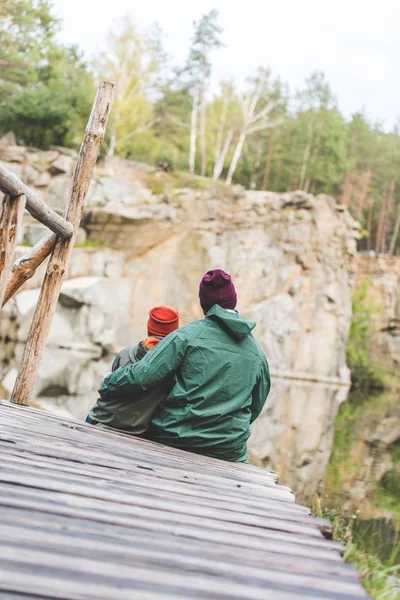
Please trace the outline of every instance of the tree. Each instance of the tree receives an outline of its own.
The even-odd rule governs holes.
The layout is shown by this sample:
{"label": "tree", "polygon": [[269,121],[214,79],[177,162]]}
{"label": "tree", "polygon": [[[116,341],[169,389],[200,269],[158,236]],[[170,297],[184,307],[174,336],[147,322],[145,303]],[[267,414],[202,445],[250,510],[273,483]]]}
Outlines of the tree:
{"label": "tree", "polygon": [[117,29],[109,31],[105,49],[96,60],[96,68],[101,77],[113,81],[116,85],[116,91],[109,128],[107,156],[113,156],[117,152],[123,155],[128,155],[132,139],[139,134],[150,129],[155,123],[152,102],[158,87],[158,77],[164,66],[164,57],[159,29],[141,33],[126,14]]}
{"label": "tree", "polygon": [[18,90],[18,86],[23,86],[29,83],[35,83],[38,79],[37,65],[46,62],[49,49],[54,45],[54,35],[58,28],[58,22],[51,13],[51,4],[45,0],[3,0],[0,4],[0,105],[4,105],[7,99],[10,103],[14,93]]}
{"label": "tree", "polygon": [[222,31],[217,22],[219,14],[215,9],[200,17],[199,21],[194,22],[194,33],[187,63],[185,70],[190,76],[192,80],[192,95],[193,101],[191,119],[191,132],[190,137],[191,141],[189,165],[190,165],[190,172],[194,172],[195,153],[197,133],[197,118],[198,104],[200,109],[200,129],[199,133],[200,141],[201,167],[201,174],[203,177],[206,173],[207,154],[206,156],[206,91],[207,85],[211,72],[211,65],[210,56],[212,51],[222,46],[219,37]]}
{"label": "tree", "polygon": [[45,148],[52,144],[73,145],[78,144],[89,113],[93,97],[92,78],[80,53],[76,48],[68,48],[58,44],[55,38],[59,22],[52,16],[50,3],[45,0],[4,0],[0,6],[0,76],[1,80],[0,93],[0,133],[13,128],[19,142]]}
{"label": "tree", "polygon": [[270,72],[261,68],[258,75],[252,82],[252,90],[242,98],[242,122],[239,136],[232,159],[226,180],[226,184],[231,184],[246,138],[250,134],[270,128],[276,127],[281,121],[280,119],[271,120],[270,115],[279,106],[279,100],[272,100],[272,91],[270,81]]}

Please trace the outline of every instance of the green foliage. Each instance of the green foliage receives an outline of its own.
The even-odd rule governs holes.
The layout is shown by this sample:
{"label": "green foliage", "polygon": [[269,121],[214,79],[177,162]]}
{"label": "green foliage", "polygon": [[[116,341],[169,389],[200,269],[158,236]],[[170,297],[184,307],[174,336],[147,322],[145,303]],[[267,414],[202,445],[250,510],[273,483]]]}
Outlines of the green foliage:
{"label": "green foliage", "polygon": [[389,559],[384,562],[378,557],[376,552],[370,552],[366,551],[361,540],[354,535],[353,529],[356,516],[354,516],[350,519],[346,518],[339,510],[328,510],[321,507],[320,499],[317,496],[314,501],[313,513],[320,518],[326,518],[331,521],[333,530],[333,539],[343,544],[345,550],[344,557],[347,562],[353,564],[359,571],[361,583],[367,592],[375,600],[398,600],[398,595],[397,580],[400,575],[400,565],[396,563],[400,550],[400,544],[396,544]]}
{"label": "green foliage", "polygon": [[371,300],[369,294],[370,282],[364,279],[354,292],[352,302],[352,317],[347,347],[347,361],[352,373],[352,379],[353,385],[367,389],[384,389],[384,371],[371,359],[371,343],[373,330],[372,325],[372,316],[380,309]]}
{"label": "green foliage", "polygon": [[[159,26],[143,31],[126,17],[116,28],[112,28],[101,54],[96,57],[94,68],[96,80],[103,77],[116,82],[117,90],[103,151],[155,165],[162,159],[179,171],[189,170],[190,132],[197,134],[195,172],[205,168],[206,175],[226,180],[236,148],[240,148],[232,181],[247,187],[281,192],[298,189],[308,192],[329,194],[348,207],[355,218],[360,221],[363,235],[359,242],[360,249],[400,252],[400,121],[389,133],[373,122],[361,110],[346,121],[324,76],[321,72],[312,73],[300,90],[289,90],[287,85],[264,67],[249,75],[251,91],[246,94],[234,87],[233,80],[223,81],[219,90],[212,98],[208,86],[214,50],[222,46],[218,11],[212,10],[195,22],[187,59],[181,68],[170,68],[163,50],[163,37]],[[62,47],[54,37],[61,25],[52,13],[50,0],[3,0],[0,4],[0,134],[13,129],[19,142],[44,148],[52,144],[79,146],[96,88],[91,70],[76,49]],[[244,116],[254,99],[256,108],[243,142]],[[361,363],[364,372],[367,367],[360,346],[349,349],[350,358]],[[199,100],[196,129],[192,127],[194,100],[198,96]],[[266,85],[257,88],[262,79]]]}
{"label": "green foliage", "polygon": [[0,106],[0,133],[12,129],[21,143],[46,148],[51,144],[74,146],[80,143],[94,96],[94,88],[91,77],[77,48],[66,48],[59,45],[55,40],[58,23],[51,14],[51,4],[46,0],[8,0],[0,6],[0,13],[3,17],[0,27],[0,59],[1,69]]}

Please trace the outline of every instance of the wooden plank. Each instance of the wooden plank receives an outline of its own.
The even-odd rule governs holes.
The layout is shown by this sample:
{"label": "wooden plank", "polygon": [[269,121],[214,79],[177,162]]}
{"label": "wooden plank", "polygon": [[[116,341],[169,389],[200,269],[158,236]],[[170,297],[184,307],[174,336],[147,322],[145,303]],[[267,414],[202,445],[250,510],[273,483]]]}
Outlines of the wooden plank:
{"label": "wooden plank", "polygon": [[76,520],[71,520],[59,515],[54,515],[51,520],[36,511],[27,511],[16,509],[0,508],[0,526],[25,527],[27,537],[34,540],[37,531],[48,531],[81,539],[116,544],[119,548],[131,550],[133,542],[135,547],[148,551],[154,548],[158,551],[162,552],[188,555],[215,560],[221,559],[228,562],[235,568],[244,564],[260,567],[263,571],[267,568],[277,568],[283,571],[300,573],[311,572],[319,576],[328,576],[333,577],[337,575],[348,580],[358,581],[358,574],[354,568],[340,561],[335,562],[307,557],[303,558],[265,551],[258,553],[251,550],[197,540],[177,538],[148,532],[135,531],[134,535],[119,527],[106,527],[92,521]]}
{"label": "wooden plank", "polygon": [[203,519],[193,520],[189,523],[188,518],[183,525],[178,519],[157,519],[150,516],[143,517],[143,512],[139,513],[132,511],[109,509],[103,506],[99,508],[97,502],[92,504],[80,502],[82,499],[65,495],[56,497],[56,495],[22,488],[3,484],[1,489],[4,493],[0,499],[0,506],[23,509],[25,505],[30,510],[36,509],[49,515],[55,514],[67,516],[73,519],[86,519],[110,525],[121,526],[137,530],[159,532],[176,536],[220,542],[230,545],[259,550],[265,550],[302,557],[319,558],[334,561],[341,561],[341,556],[337,549],[319,545],[313,540],[309,543],[299,540],[300,536],[265,530],[262,535],[254,535],[245,528],[233,527],[225,527],[219,523],[207,522]]}
{"label": "wooden plank", "polygon": [[289,600],[317,599],[341,600],[367,597],[359,584],[357,572],[341,560],[342,546],[323,538],[320,532],[321,524],[309,515],[309,511],[295,504],[286,488],[277,486],[271,473],[245,465],[226,463],[126,436],[98,430],[85,424],[21,407],[0,404],[0,590],[7,594],[33,594],[66,600],[105,598],[114,600],[136,597],[160,600],[164,598],[266,599]]}
{"label": "wooden plank", "polygon": [[[19,468],[14,465],[8,469],[3,465],[0,474],[0,480],[9,483],[22,484],[34,489],[63,493],[93,500],[121,505],[120,510],[132,511],[136,515],[142,514],[143,518],[154,518],[158,517],[162,520],[174,520],[178,514],[179,523],[193,522],[191,517],[195,517],[198,523],[203,517],[206,523],[211,519],[224,523],[235,523],[237,532],[242,525],[256,528],[252,535],[261,535],[266,529],[287,532],[296,533],[302,541],[304,535],[308,538],[315,538],[321,545],[326,546],[318,529],[308,524],[295,523],[284,519],[274,519],[268,516],[261,516],[245,514],[239,511],[235,512],[219,509],[214,506],[206,507],[196,504],[190,504],[186,502],[172,501],[166,502],[157,495],[143,497],[138,494],[133,495],[117,490],[105,490],[93,486],[90,479],[86,477],[86,482],[81,484],[75,478],[71,484],[65,477],[55,478],[39,477],[36,470]],[[335,544],[335,548],[340,548]],[[151,513],[147,514],[150,509]]]}
{"label": "wooden plank", "polygon": [[[42,286],[40,295],[32,321],[16,382],[11,397],[11,403],[28,405],[53,315],[55,311],[66,269],[75,238],[75,234],[68,239],[63,239],[57,242],[51,256]],[[75,168],[70,195],[66,211],[66,219],[76,231],[79,225],[84,207],[84,202],[101,143],[103,139],[111,107],[115,89],[114,84],[102,82],[99,87],[86,130]]]}
{"label": "wooden plank", "polygon": [[46,226],[63,239],[69,239],[73,235],[74,229],[72,224],[68,222],[45,203],[39,195],[26,185],[2,163],[0,161],[0,189],[6,194],[12,196],[18,196],[25,195],[26,199],[26,207],[32,216]]}
{"label": "wooden plank", "polygon": [[2,306],[16,245],[18,231],[22,223],[23,212],[25,205],[25,195],[13,196],[5,195],[2,200],[0,206],[0,311]]}
{"label": "wooden plank", "polygon": [[28,252],[17,260],[12,267],[6,288],[2,305],[6,304],[9,300],[20,288],[25,282],[33,276],[36,270],[52,252],[56,243],[57,237],[54,233],[50,232],[39,240],[36,245],[31,248]]}
{"label": "wooden plank", "polygon": [[365,598],[365,594],[359,586],[344,581],[340,590],[339,580],[333,590],[331,582],[320,579],[316,580],[306,576],[293,576],[289,582],[286,574],[283,579],[281,574],[273,571],[265,572],[264,582],[268,582],[268,588],[259,581],[247,575],[244,582],[237,576],[235,571],[229,570],[228,577],[212,576],[211,570],[201,574],[179,572],[179,577],[176,573],[168,571],[162,563],[158,565],[156,579],[154,575],[154,569],[141,565],[132,564],[126,565],[96,558],[95,548],[93,548],[92,558],[86,558],[82,556],[64,555],[42,549],[34,550],[30,544],[4,544],[0,539],[0,555],[5,563],[10,562],[37,567],[45,564],[54,568],[69,572],[71,576],[82,573],[99,581],[113,580],[136,590],[141,589],[160,591],[168,587],[180,596],[186,597],[187,592],[194,589],[204,594],[220,592],[236,599],[245,599],[264,600],[266,589],[277,591],[279,596],[279,590],[298,594],[298,596],[314,596],[313,592],[322,593],[326,599],[353,598]]}
{"label": "wooden plank", "polygon": [[[245,514],[263,516],[268,515],[274,518],[306,524],[318,524],[318,529],[321,520],[324,526],[326,521],[311,516],[287,507],[278,502],[258,502],[249,500],[247,496],[243,499],[223,496],[206,492],[197,485],[194,490],[192,485],[173,483],[174,484],[163,483],[162,494],[164,501],[181,499],[186,503],[195,503],[201,506],[211,506],[232,512],[239,511]],[[37,476],[43,478],[43,469],[49,477],[53,473],[62,474],[63,480],[73,480],[77,482],[87,481],[87,469],[78,463],[70,463],[61,459],[56,461],[39,459],[37,454],[33,457],[19,454],[11,451],[0,444],[0,450],[4,462],[13,465],[33,465],[38,469]],[[118,485],[119,490],[142,495],[151,498],[153,493],[160,492],[160,486],[153,482],[137,478],[133,480],[128,474],[122,475],[114,470],[101,467],[90,471],[91,484],[108,488],[111,484]]]}

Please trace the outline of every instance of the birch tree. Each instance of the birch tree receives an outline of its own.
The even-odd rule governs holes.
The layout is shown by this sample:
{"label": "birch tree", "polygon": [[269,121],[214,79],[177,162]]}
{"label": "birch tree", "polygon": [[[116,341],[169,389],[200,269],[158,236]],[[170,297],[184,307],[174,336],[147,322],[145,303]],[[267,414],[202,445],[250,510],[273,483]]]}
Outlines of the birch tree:
{"label": "birch tree", "polygon": [[269,72],[264,70],[260,70],[259,75],[254,82],[253,89],[242,98],[242,122],[239,135],[234,152],[226,180],[226,184],[231,184],[246,138],[253,133],[278,126],[282,122],[282,118],[271,118],[271,114],[279,105],[279,100],[272,100],[272,92],[269,80]]}
{"label": "birch tree", "polygon": [[98,58],[96,64],[100,76],[116,83],[116,91],[110,123],[107,144],[107,155],[112,156],[117,152],[125,154],[130,141],[139,134],[152,128],[155,123],[151,101],[158,83],[157,78],[162,67],[163,58],[159,39],[151,32],[141,33],[127,14],[117,28],[109,32],[105,50]]}
{"label": "birch tree", "polygon": [[208,83],[211,72],[211,63],[210,58],[212,51],[221,47],[220,36],[222,31],[217,22],[219,14],[215,9],[201,17],[198,21],[194,22],[194,33],[187,63],[185,70],[190,76],[193,82],[192,98],[193,100],[191,120],[190,147],[190,155],[189,160],[190,172],[194,172],[194,168],[197,136],[197,112],[199,109],[199,131],[201,166],[201,175],[205,177],[207,162],[206,135],[206,95]]}

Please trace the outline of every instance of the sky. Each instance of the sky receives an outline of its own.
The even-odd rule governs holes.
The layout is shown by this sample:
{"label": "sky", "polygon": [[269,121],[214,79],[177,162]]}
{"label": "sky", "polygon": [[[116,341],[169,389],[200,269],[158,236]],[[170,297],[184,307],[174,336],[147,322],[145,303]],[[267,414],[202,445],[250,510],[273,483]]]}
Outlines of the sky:
{"label": "sky", "polygon": [[397,31],[400,20],[400,2],[396,0],[276,0],[144,0],[95,0],[53,0],[54,12],[63,19],[63,26],[59,36],[65,44],[78,44],[89,57],[102,48],[102,43],[110,27],[128,13],[139,26],[145,28],[157,21],[165,34],[165,46],[174,64],[182,64],[186,57],[194,20],[214,8],[220,11],[219,21],[224,30],[222,37],[225,48],[214,52],[212,85],[216,86],[218,81],[233,77],[239,86],[261,66],[269,67],[287,83],[292,90],[299,88],[307,77],[315,70],[323,71],[335,94],[340,108],[348,118],[355,111],[363,109],[370,119],[389,129],[400,115],[400,36]]}

